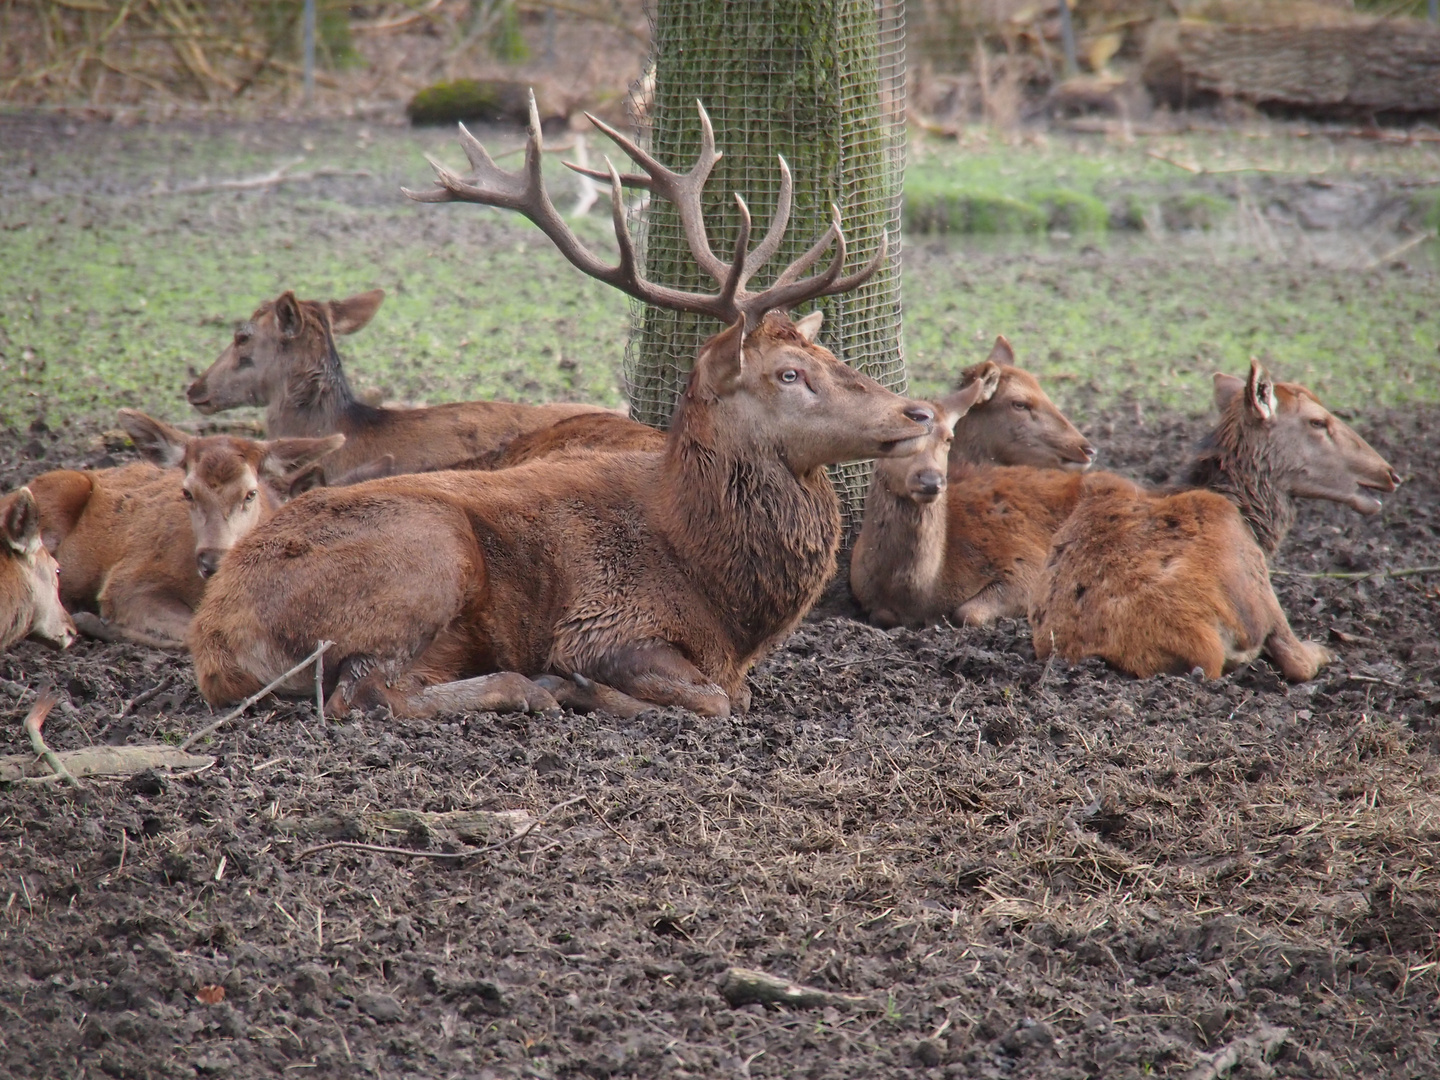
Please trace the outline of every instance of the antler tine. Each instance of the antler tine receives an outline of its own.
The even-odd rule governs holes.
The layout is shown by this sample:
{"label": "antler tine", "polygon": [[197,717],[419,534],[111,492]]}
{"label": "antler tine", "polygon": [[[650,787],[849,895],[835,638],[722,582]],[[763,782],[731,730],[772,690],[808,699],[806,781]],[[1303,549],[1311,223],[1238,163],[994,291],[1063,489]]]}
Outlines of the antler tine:
{"label": "antler tine", "polygon": [[777,155],[781,176],[781,186],[776,208],[766,235],[762,241],[746,259],[744,278],[745,282],[758,270],[765,265],[778,249],[788,225],[791,211],[793,188],[792,174],[783,155]]}
{"label": "antler tine", "polygon": [[851,274],[840,278],[821,292],[816,293],[815,297],[838,294],[852,290],[863,284],[880,269],[888,253],[888,235],[882,233],[879,249],[866,266]]}
{"label": "antler tine", "polygon": [[[783,273],[777,283],[760,293],[745,298],[741,305],[749,325],[756,325],[767,311],[789,308],[806,300],[840,291],[839,284],[844,283],[852,288],[864,281],[878,269],[885,251],[883,243],[881,251],[864,270],[841,281],[839,275],[845,259],[847,244],[840,222],[840,211],[832,202],[831,208],[832,222],[820,241]],[[832,238],[836,250],[830,264],[823,273],[798,281],[792,280],[794,266],[812,264]]]}
{"label": "antler tine", "polygon": [[748,277],[746,270],[748,263],[746,256],[748,247],[752,221],[748,207],[739,193],[735,193],[735,200],[740,218],[740,223],[731,264],[721,284],[718,298],[721,304],[727,306],[733,311],[737,310],[735,303],[737,293],[743,294],[744,283]]}

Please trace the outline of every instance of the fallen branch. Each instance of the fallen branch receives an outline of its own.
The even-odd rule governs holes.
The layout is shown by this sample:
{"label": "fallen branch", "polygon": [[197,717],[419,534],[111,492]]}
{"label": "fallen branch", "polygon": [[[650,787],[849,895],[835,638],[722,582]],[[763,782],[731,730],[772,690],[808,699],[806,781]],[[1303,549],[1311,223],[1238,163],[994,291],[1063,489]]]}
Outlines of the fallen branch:
{"label": "fallen branch", "polygon": [[58,700],[56,695],[47,690],[41,694],[25,718],[24,727],[36,755],[48,765],[55,775],[74,788],[80,787],[79,781],[67,768],[65,764],[44,741],[41,732],[41,728],[47,716]]}
{"label": "fallen branch", "polygon": [[1369,261],[1365,266],[1365,270],[1373,270],[1384,264],[1389,262],[1415,247],[1437,236],[1436,230],[1428,230],[1410,238],[1393,248]]}
{"label": "fallen branch", "polygon": [[735,1008],[748,1004],[783,1005],[793,1008],[849,1007],[871,1012],[880,1012],[882,1007],[869,998],[835,993],[816,988],[804,986],[756,970],[732,967],[722,976],[719,989],[726,1001]]}
{"label": "fallen branch", "polygon": [[[191,755],[169,745],[145,745],[141,746],[94,746],[76,750],[58,752],[54,755],[74,777],[100,776],[117,777],[129,776],[154,768],[193,770],[207,768],[214,764],[214,757]],[[0,781],[11,782],[60,779],[59,775],[42,772],[42,763],[29,754],[0,756]]]}
{"label": "fallen branch", "polygon": [[363,178],[370,178],[372,174],[367,170],[346,170],[329,167],[323,167],[304,173],[293,173],[289,171],[306,159],[302,156],[279,166],[270,172],[253,177],[215,181],[202,181],[173,188],[161,187],[147,193],[148,196],[178,195],[221,190],[249,190],[295,182],[307,182],[322,178],[345,176]]}
{"label": "fallen branch", "polygon": [[1262,1022],[1256,1032],[1232,1042],[1213,1054],[1201,1056],[1199,1061],[1184,1074],[1184,1080],[1219,1080],[1230,1075],[1237,1065],[1268,1062],[1275,1055],[1286,1040],[1290,1029],[1286,1027],[1273,1027]]}
{"label": "fallen branch", "polygon": [[317,662],[334,642],[330,641],[321,641],[314,652],[247,699],[229,713],[191,735],[179,744],[179,749],[186,750],[200,739],[214,732],[227,723],[243,714],[249,707],[271,692],[282,683],[311,664]]}
{"label": "fallen branch", "polygon": [[418,21],[432,17],[445,0],[429,0],[423,6],[404,15],[389,19],[366,22],[350,23],[350,33],[386,33],[407,27]]}
{"label": "fallen branch", "polygon": [[1337,571],[1323,572],[1307,572],[1276,569],[1271,571],[1271,575],[1292,576],[1316,579],[1359,580],[1373,578],[1401,578],[1440,573],[1440,566],[1422,566],[1387,570],[1346,572]]}
{"label": "fallen branch", "polygon": [[323,851],[340,848],[367,851],[378,853],[431,858],[465,858],[481,855],[514,844],[530,834],[542,822],[556,812],[584,800],[587,796],[581,795],[555,805],[530,822],[527,826],[507,839],[483,847],[453,852],[438,852],[422,849],[404,848],[347,840],[335,841],[305,849],[296,855],[297,861]]}

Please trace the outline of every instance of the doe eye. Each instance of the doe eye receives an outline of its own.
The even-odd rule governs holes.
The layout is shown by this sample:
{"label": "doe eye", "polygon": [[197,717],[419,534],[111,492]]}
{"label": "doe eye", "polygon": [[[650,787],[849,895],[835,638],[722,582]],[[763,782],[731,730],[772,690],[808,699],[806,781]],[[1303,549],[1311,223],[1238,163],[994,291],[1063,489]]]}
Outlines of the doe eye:
{"label": "doe eye", "polygon": [[185,501],[189,502],[193,502],[193,495],[190,490],[182,488],[182,496]]}
{"label": "doe eye", "polygon": [[248,355],[243,355],[239,357],[238,356],[236,364],[237,369],[243,368],[253,367],[253,358]]}
{"label": "doe eye", "polygon": [[780,373],[780,379],[783,383],[792,384],[798,380],[800,374],[794,369],[786,369]]}
{"label": "doe eye", "polygon": [[1309,421],[1312,428],[1323,430],[1328,427],[1328,422],[1324,419],[1320,418],[1316,418]]}
{"label": "doe eye", "polygon": [[1012,408],[1022,411],[1029,411],[1030,407],[1028,403],[1022,400],[1017,400],[1012,403]]}

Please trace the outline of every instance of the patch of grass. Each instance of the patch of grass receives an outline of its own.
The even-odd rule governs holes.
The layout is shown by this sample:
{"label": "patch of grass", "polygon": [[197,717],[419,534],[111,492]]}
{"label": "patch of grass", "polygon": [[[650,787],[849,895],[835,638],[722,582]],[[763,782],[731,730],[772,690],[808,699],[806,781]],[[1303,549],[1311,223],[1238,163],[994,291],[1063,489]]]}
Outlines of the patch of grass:
{"label": "patch of grass", "polygon": [[1077,234],[1105,232],[1109,224],[1109,212],[1103,201],[1093,195],[1064,188],[1051,188],[1032,193],[1031,198],[1045,213],[1049,229]]}
{"label": "patch of grass", "polygon": [[1007,195],[973,193],[922,184],[907,184],[904,208],[904,223],[907,231],[921,233],[995,234],[1002,233],[1034,233],[1044,231],[1048,221],[1047,214],[1040,207]]}
{"label": "patch of grass", "polygon": [[1192,191],[1169,196],[1160,202],[1160,211],[1165,227],[1173,231],[1211,231],[1234,212],[1235,206],[1231,201],[1203,191]]}

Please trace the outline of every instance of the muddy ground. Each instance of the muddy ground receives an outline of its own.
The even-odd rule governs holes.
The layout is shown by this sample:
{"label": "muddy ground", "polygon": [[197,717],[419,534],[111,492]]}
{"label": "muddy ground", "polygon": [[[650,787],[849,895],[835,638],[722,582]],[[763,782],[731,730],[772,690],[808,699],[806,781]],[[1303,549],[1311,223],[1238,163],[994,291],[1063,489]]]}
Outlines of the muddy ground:
{"label": "muddy ground", "polygon": [[[1092,663],[1073,669],[1038,665],[1021,622],[986,631],[875,631],[833,610],[808,622],[754,674],[751,714],[722,722],[662,709],[627,722],[592,716],[454,716],[416,723],[377,715],[318,720],[311,702],[263,704],[203,745],[217,763],[195,774],[0,789],[0,1073],[15,1077],[336,1075],[454,1077],[644,1076],[823,1077],[1433,1076],[1440,1072],[1440,891],[1439,577],[1301,577],[1440,565],[1440,415],[1414,409],[1355,421],[1408,480],[1376,519],[1310,506],[1277,559],[1277,590],[1301,634],[1327,640],[1340,656],[1314,683],[1287,687],[1264,661],[1214,683],[1167,677],[1137,682]],[[183,659],[144,648],[85,643],[59,655],[25,643],[0,658],[1,753],[26,750],[19,723],[40,684],[53,683],[65,697],[45,727],[52,746],[175,741],[210,722]],[[1110,466],[1161,482],[1200,424],[1128,406],[1089,425]],[[805,1009],[732,1008],[719,991],[724,972],[739,965],[852,997]],[[103,451],[42,430],[13,434],[0,449],[3,487],[63,462],[95,462]],[[523,810],[486,827],[377,826],[374,811]],[[414,857],[316,845],[347,837],[417,850]]]}

